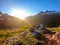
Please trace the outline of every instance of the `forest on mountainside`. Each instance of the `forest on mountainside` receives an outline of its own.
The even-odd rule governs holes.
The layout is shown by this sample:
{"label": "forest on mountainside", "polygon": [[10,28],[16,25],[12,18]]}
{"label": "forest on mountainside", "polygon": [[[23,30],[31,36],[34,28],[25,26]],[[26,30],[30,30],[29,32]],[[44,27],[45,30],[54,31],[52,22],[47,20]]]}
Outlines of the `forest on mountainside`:
{"label": "forest on mountainside", "polygon": [[36,15],[27,17],[26,20],[27,21],[32,24],[34,25],[38,25],[43,24],[48,27],[55,27],[60,26],[60,12],[56,11],[48,11],[48,10],[44,12],[42,11],[37,14]]}

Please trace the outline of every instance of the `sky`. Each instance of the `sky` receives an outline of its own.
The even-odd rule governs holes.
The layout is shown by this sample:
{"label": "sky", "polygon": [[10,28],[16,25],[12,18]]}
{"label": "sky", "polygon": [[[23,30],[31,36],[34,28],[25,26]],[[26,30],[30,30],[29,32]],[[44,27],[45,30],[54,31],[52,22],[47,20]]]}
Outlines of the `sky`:
{"label": "sky", "polygon": [[0,11],[4,13],[10,14],[13,9],[16,9],[21,10],[19,9],[27,11],[30,15],[34,15],[40,12],[40,11],[53,10],[60,11],[60,0],[0,0]]}

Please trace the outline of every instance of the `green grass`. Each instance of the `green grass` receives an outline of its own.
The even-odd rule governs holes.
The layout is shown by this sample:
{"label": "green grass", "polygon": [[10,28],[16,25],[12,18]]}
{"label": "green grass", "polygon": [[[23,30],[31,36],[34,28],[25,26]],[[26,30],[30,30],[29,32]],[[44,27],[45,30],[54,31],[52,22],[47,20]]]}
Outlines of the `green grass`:
{"label": "green grass", "polygon": [[59,27],[47,28],[49,30],[57,32],[60,32],[60,25]]}
{"label": "green grass", "polygon": [[0,43],[1,43],[8,38],[9,38],[18,34],[22,32],[27,30],[27,27],[25,30],[25,27],[23,28],[12,30],[8,29],[8,30],[3,29],[5,30],[0,30]]}
{"label": "green grass", "polygon": [[[30,28],[27,26],[23,26],[25,27],[21,27],[20,29],[11,30],[9,29],[7,30],[3,29],[5,30],[0,30],[0,43],[1,43],[8,38],[12,37],[13,36],[17,35],[22,32],[28,30]],[[35,45],[38,41],[38,40],[34,38],[33,33],[32,35],[29,31],[28,33],[25,37],[23,36],[19,37],[16,41],[17,42],[22,42],[23,44],[24,45],[29,45],[27,44],[31,45]],[[52,28],[46,28],[49,30],[59,32],[60,31],[60,27],[56,27]],[[9,43],[6,45],[11,45],[13,43]]]}

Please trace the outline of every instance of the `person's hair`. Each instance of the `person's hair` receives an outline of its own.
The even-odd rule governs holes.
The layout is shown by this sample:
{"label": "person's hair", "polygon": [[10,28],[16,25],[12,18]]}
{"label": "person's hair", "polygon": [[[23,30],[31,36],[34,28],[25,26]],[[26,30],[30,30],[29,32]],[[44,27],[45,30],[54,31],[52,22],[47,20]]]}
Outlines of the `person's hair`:
{"label": "person's hair", "polygon": [[34,27],[35,27],[35,25],[31,25]]}

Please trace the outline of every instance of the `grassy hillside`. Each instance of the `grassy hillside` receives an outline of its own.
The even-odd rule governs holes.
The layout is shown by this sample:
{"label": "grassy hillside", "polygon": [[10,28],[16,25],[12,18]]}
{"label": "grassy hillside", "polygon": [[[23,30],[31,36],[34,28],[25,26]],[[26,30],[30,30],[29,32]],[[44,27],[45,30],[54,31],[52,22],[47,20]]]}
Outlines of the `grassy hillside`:
{"label": "grassy hillside", "polygon": [[28,25],[26,21],[22,20],[19,18],[12,16],[11,16],[7,14],[3,14],[5,13],[0,12],[0,29],[10,29],[15,28],[19,28],[23,26]]}
{"label": "grassy hillside", "polygon": [[59,27],[47,28],[49,30],[57,32],[60,32],[60,25]]}
{"label": "grassy hillside", "polygon": [[27,27],[22,27],[18,29],[6,29],[0,30],[0,45],[3,41],[4,43],[4,39],[5,41],[6,39],[14,36],[18,34],[24,32],[22,31],[26,31],[29,27],[25,26]]}
{"label": "grassy hillside", "polygon": [[[20,29],[12,30],[0,30],[0,44],[5,40],[8,38],[12,37],[19,34],[19,33],[23,33],[22,32],[27,30],[29,27],[23,27],[25,28],[21,27]],[[16,43],[18,43],[16,42],[21,43],[22,41],[23,45],[29,45],[27,44],[32,45],[30,44],[35,45],[38,43],[36,42],[40,42],[38,40],[34,38],[33,33],[32,35],[29,31],[25,37],[23,36],[18,37],[15,41],[14,43]],[[56,31],[56,32],[60,31],[60,27],[56,27],[52,28],[46,28],[52,31]],[[14,44],[11,42],[7,44],[4,45],[10,45]]]}

